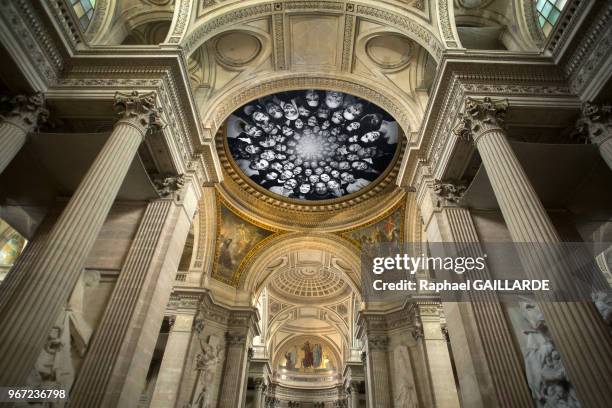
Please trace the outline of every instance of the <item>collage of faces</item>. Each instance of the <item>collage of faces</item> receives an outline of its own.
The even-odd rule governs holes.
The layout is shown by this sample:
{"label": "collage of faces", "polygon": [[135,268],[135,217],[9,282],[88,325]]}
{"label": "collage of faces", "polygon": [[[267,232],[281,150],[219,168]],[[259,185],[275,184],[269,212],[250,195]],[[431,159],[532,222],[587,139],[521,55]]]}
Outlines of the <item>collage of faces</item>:
{"label": "collage of faces", "polygon": [[319,200],[332,199],[358,192],[378,178],[392,161],[398,146],[398,124],[390,115],[376,105],[354,96],[335,91],[306,90],[279,93],[254,101],[238,109],[228,120],[227,136],[230,153],[243,172],[253,181],[271,192],[285,197],[303,200]]}

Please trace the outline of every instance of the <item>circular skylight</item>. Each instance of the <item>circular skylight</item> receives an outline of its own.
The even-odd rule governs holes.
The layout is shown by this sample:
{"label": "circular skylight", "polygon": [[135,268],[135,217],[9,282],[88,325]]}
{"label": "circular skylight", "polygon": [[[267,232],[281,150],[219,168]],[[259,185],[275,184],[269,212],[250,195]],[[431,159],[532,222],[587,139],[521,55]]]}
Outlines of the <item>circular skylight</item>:
{"label": "circular skylight", "polygon": [[277,195],[300,200],[319,200],[334,199],[358,192],[373,182],[385,171],[392,161],[398,147],[398,125],[392,117],[378,106],[355,96],[333,91],[305,90],[273,94],[245,105],[234,112],[228,120],[227,133],[229,150],[242,172],[258,185]]}

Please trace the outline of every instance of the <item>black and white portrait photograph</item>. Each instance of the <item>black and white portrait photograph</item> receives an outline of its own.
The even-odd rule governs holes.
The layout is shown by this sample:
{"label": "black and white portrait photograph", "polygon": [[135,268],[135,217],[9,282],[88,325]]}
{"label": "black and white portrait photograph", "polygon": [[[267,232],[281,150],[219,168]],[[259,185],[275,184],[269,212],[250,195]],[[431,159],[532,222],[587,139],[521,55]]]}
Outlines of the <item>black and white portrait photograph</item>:
{"label": "black and white portrait photograph", "polygon": [[360,98],[337,91],[304,90],[279,93],[253,101],[236,110],[228,121],[227,134],[229,150],[240,169],[253,181],[274,194],[301,200],[317,200],[334,199],[358,192],[376,180],[385,170],[394,157],[398,144],[398,124],[387,112],[374,104]]}

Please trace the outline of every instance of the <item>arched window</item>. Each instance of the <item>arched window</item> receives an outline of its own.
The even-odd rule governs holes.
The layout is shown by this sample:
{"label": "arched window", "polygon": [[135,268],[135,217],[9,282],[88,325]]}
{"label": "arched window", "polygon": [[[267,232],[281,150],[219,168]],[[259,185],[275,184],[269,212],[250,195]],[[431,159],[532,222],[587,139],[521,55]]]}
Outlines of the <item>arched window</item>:
{"label": "arched window", "polygon": [[80,23],[83,30],[87,28],[93,16],[96,0],[70,0],[74,11]]}
{"label": "arched window", "polygon": [[538,20],[539,24],[542,29],[545,36],[548,37],[552,30],[555,25],[559,19],[561,12],[565,6],[568,0],[537,0],[536,4],[536,8],[538,13]]}

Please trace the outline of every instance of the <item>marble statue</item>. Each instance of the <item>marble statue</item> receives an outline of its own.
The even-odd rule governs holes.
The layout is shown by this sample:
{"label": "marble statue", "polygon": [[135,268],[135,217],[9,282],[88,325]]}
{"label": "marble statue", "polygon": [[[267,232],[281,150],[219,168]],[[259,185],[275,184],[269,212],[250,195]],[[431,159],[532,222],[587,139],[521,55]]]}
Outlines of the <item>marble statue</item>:
{"label": "marble statue", "polygon": [[195,393],[195,397],[191,404],[188,405],[189,408],[208,408],[211,406],[209,389],[209,385],[213,382],[215,372],[220,359],[222,349],[221,345],[214,346],[209,342],[205,342],[200,338],[200,347],[201,351],[196,357],[195,368],[199,373],[199,378],[198,385],[199,391]]}
{"label": "marble statue", "polygon": [[553,341],[548,332],[542,312],[535,303],[527,302],[520,302],[520,308],[523,316],[528,325],[528,329],[523,331],[526,337],[525,346],[523,350],[527,380],[534,400],[538,408],[559,407],[568,407],[576,408],[581,407],[575,396],[574,389],[568,378],[559,353],[556,349]]}

